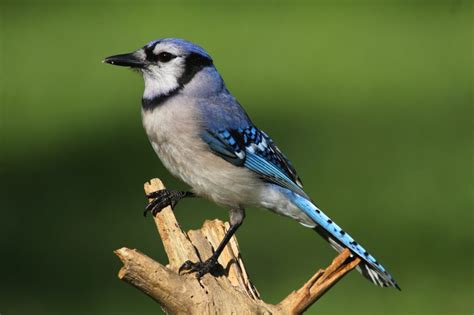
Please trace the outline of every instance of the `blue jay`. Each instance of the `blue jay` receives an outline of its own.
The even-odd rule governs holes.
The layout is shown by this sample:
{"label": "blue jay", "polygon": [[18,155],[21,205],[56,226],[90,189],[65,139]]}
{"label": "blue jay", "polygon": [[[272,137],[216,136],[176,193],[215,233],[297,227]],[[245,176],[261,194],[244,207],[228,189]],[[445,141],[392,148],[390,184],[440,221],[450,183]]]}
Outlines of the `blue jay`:
{"label": "blue jay", "polygon": [[186,40],[174,38],[154,40],[134,52],[107,57],[104,62],[114,65],[130,67],[142,73],[144,81],[144,93],[142,99],[142,121],[151,145],[165,167],[175,176],[192,187],[192,192],[161,190],[148,195],[152,200],[145,209],[155,215],[163,208],[170,205],[174,207],[181,198],[199,196],[205,197],[230,210],[230,227],[221,243],[210,258],[203,262],[185,262],[179,271],[195,272],[198,278],[215,270],[219,256],[229,240],[243,222],[245,215],[244,208],[251,206],[267,208],[278,214],[292,218],[304,226],[314,229],[339,252],[346,248],[362,260],[357,269],[377,286],[400,288],[384,267],[346,232],[334,222],[315,205],[304,191],[301,181],[291,163],[267,134],[255,126],[239,103],[227,89],[210,56],[203,48]]}

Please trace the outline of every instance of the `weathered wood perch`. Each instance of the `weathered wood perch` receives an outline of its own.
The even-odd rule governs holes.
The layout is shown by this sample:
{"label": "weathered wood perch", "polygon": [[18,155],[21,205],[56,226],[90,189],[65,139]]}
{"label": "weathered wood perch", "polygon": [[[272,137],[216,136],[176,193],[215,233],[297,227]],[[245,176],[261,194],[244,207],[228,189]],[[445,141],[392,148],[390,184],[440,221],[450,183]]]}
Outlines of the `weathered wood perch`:
{"label": "weathered wood perch", "polygon": [[[201,230],[182,231],[170,207],[166,207],[155,218],[155,222],[169,260],[169,264],[164,266],[135,249],[123,248],[116,250],[115,254],[120,258],[124,265],[119,272],[119,278],[131,284],[159,303],[164,311],[169,314],[301,314],[315,302],[346,274],[356,267],[360,260],[351,256],[347,249],[337,256],[327,268],[318,270],[301,288],[291,293],[279,303],[275,305],[267,303],[260,299],[259,293],[250,281],[240,254],[237,240],[234,236],[219,257],[219,263],[226,269],[222,276],[217,277],[207,274],[198,281],[194,274],[178,274],[179,267],[187,260],[196,261],[203,261],[209,257],[222,239],[230,225],[219,220],[205,221]],[[154,179],[145,184],[145,192],[149,193],[165,188],[159,179]]]}

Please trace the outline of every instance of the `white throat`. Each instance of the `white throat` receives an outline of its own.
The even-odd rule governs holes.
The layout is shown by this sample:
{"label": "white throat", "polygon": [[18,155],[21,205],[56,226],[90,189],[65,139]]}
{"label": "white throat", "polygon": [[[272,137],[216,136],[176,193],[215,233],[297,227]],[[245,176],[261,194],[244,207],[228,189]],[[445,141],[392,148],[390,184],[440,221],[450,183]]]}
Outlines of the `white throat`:
{"label": "white throat", "polygon": [[144,84],[145,86],[144,91],[143,98],[148,99],[153,99],[153,98],[168,94],[175,89],[179,88],[179,84],[177,78],[180,77],[182,70],[181,68],[167,69],[162,68],[160,69],[148,69],[143,71]]}

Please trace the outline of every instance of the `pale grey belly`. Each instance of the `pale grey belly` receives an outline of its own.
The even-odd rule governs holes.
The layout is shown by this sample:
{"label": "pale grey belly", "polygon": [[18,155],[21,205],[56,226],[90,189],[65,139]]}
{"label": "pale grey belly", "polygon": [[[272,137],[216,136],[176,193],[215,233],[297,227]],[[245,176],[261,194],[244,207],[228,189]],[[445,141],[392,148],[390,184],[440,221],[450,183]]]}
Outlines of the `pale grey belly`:
{"label": "pale grey belly", "polygon": [[264,186],[260,179],[251,171],[243,167],[235,166],[214,154],[209,149],[206,144],[199,139],[191,139],[183,137],[177,137],[159,143],[151,140],[152,146],[165,167],[175,176],[192,187],[193,191],[197,194],[208,198],[219,204],[231,207],[241,207],[259,205],[260,195]]}
{"label": "pale grey belly", "polygon": [[194,192],[219,204],[232,208],[243,208],[247,206],[253,206],[266,208],[276,213],[293,219],[308,227],[315,227],[314,222],[289,200],[285,194],[279,189],[272,188],[273,185],[262,182],[255,173],[243,167],[235,166],[207,150],[205,143],[198,144],[194,141],[186,144],[184,139],[177,143],[168,141],[159,144],[152,141],[152,145],[163,164],[172,174],[191,186]]}

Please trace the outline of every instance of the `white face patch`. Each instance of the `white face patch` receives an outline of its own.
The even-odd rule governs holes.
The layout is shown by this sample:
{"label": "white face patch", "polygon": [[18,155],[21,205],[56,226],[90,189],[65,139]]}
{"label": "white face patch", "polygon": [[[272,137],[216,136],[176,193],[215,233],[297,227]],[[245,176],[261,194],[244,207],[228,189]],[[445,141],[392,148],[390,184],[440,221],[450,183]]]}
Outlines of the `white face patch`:
{"label": "white face patch", "polygon": [[182,66],[178,65],[174,65],[170,64],[174,61],[169,61],[166,66],[162,66],[156,65],[150,66],[146,69],[142,70],[145,86],[144,93],[143,97],[147,99],[152,99],[158,96],[165,95],[179,87],[178,79],[182,74],[184,70]]}
{"label": "white face patch", "polygon": [[[143,98],[148,99],[152,99],[156,97],[168,94],[179,87],[178,79],[182,76],[185,70],[185,60],[184,53],[175,45],[168,43],[159,43],[153,50],[153,54],[156,55],[165,52],[172,54],[176,57],[167,62],[162,62],[158,61],[149,66],[145,69],[142,70],[145,86]],[[142,52],[136,52],[145,56],[144,50],[139,50]]]}

